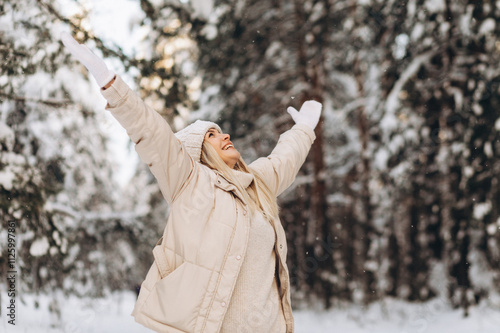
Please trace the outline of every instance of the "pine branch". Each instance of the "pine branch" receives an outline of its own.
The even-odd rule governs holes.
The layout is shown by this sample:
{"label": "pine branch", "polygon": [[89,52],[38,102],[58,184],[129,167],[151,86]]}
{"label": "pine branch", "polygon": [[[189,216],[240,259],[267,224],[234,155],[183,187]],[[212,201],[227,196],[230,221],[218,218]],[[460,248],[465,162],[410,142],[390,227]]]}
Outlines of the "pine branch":
{"label": "pine branch", "polygon": [[8,93],[0,92],[0,97],[3,97],[7,99],[22,102],[32,102],[47,105],[49,106],[59,108],[57,107],[62,107],[70,105],[74,105],[76,104],[69,100],[41,99],[29,98],[27,97],[9,94]]}
{"label": "pine branch", "polygon": [[70,207],[57,203],[47,203],[45,209],[53,213],[64,215],[80,220],[101,220],[99,221],[108,220],[125,220],[136,219],[140,217],[140,215],[134,212],[107,212],[77,211]]}
{"label": "pine branch", "polygon": [[432,56],[437,52],[434,51],[429,51],[416,57],[413,60],[401,74],[399,79],[395,82],[393,89],[389,93],[386,102],[386,109],[388,114],[394,114],[399,106],[399,95],[401,91],[405,85],[417,72],[420,68],[422,64],[427,63]]}
{"label": "pine branch", "polygon": [[92,40],[96,43],[96,47],[102,51],[104,56],[110,56],[119,58],[122,63],[126,69],[133,67],[141,68],[143,63],[144,62],[132,58],[126,55],[120,47],[116,46],[115,45],[116,49],[108,48],[110,47],[105,46],[103,41],[99,38],[90,32],[84,29],[70,19],[65,17],[58,12],[52,5],[45,2],[41,0],[37,0],[43,8],[44,8],[51,14],[59,20],[71,26],[73,30],[83,33],[84,37],[83,40]]}

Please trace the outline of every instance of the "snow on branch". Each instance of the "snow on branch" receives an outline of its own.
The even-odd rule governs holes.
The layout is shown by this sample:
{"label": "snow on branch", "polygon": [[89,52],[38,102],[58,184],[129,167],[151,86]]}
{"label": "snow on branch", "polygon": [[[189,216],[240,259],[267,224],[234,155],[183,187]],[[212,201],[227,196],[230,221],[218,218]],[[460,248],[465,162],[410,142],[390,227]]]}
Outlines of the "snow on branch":
{"label": "snow on branch", "polygon": [[117,57],[122,63],[126,68],[132,67],[136,67],[141,68],[141,61],[128,56],[124,53],[120,47],[116,46],[115,49],[105,46],[104,41],[96,36],[90,31],[85,30],[81,26],[70,19],[65,17],[61,14],[50,4],[46,2],[41,0],[36,0],[39,4],[60,21],[70,25],[73,30],[79,32],[83,33],[84,39],[82,40],[93,40],[98,48],[99,48],[105,57],[110,56]]}
{"label": "snow on branch", "polygon": [[7,99],[16,101],[21,102],[32,102],[47,105],[53,107],[62,107],[74,104],[74,103],[68,100],[43,99],[38,99],[30,98],[22,96],[14,95],[1,92],[0,93],[0,97],[3,97]]}
{"label": "snow on branch", "polygon": [[352,111],[357,109],[366,105],[367,99],[365,98],[359,98],[346,104],[340,109],[340,113],[344,115],[346,115]]}
{"label": "snow on branch", "polygon": [[140,214],[133,212],[94,212],[84,211],[86,212],[77,211],[72,208],[62,204],[53,202],[51,203],[48,202],[44,208],[48,211],[54,213],[65,215],[79,220],[128,220],[140,218]]}
{"label": "snow on branch", "polygon": [[384,129],[389,130],[393,129],[394,127],[393,117],[400,104],[399,101],[399,97],[400,93],[405,85],[418,71],[423,63],[427,62],[435,53],[436,51],[432,50],[420,55],[415,58],[402,73],[399,79],[395,83],[393,88],[388,95],[386,102],[386,111],[384,117],[381,122],[381,125]]}

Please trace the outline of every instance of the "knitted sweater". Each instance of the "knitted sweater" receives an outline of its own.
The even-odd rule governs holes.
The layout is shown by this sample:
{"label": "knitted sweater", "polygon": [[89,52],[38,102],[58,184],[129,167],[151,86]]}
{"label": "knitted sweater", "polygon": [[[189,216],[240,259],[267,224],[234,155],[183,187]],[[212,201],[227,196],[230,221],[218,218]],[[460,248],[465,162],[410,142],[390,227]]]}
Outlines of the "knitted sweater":
{"label": "knitted sweater", "polygon": [[276,255],[274,250],[275,242],[275,232],[269,221],[259,212],[255,212],[250,220],[250,225],[248,245],[237,281],[221,329],[221,333],[257,332],[262,333],[286,333],[286,325],[280,299],[279,291],[275,274],[276,268]]}

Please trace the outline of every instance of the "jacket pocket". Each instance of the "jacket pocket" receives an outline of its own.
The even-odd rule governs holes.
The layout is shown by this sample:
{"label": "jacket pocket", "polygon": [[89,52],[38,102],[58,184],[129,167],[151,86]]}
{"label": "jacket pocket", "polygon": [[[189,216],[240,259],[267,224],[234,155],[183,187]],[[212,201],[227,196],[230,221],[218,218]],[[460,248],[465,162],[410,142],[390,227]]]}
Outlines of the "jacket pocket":
{"label": "jacket pocket", "polygon": [[184,262],[167,276],[157,282],[154,286],[144,304],[141,312],[155,321],[159,322],[186,332],[194,332],[196,324],[203,300],[207,291],[212,271],[194,264],[188,262]]}

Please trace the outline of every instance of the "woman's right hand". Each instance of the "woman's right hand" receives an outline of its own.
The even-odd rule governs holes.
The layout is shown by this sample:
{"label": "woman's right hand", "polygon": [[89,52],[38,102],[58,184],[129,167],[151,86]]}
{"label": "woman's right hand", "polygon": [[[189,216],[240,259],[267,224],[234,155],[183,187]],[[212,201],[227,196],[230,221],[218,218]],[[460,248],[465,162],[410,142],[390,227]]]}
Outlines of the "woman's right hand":
{"label": "woman's right hand", "polygon": [[60,39],[73,56],[81,62],[85,66],[95,79],[100,87],[103,88],[107,86],[115,77],[115,73],[109,70],[103,60],[97,56],[86,46],[77,42],[69,33],[63,32]]}

